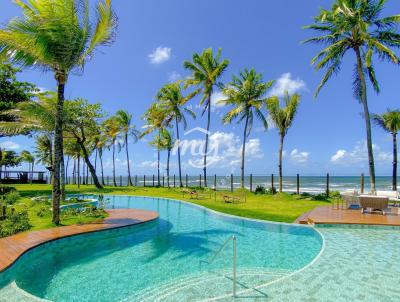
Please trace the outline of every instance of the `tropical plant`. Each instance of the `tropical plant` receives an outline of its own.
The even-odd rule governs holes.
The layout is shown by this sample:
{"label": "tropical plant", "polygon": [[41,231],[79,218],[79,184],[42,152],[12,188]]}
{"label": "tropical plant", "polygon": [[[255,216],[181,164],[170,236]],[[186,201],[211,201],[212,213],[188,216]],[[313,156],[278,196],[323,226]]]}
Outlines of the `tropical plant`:
{"label": "tropical plant", "polygon": [[167,111],[163,104],[157,102],[152,104],[145,113],[142,119],[145,120],[146,124],[147,125],[143,126],[144,130],[141,135],[141,137],[152,133],[156,133],[155,139],[150,144],[156,147],[157,151],[157,182],[160,187],[160,153],[162,144],[161,143],[161,137],[162,131],[166,128],[168,123],[166,119],[167,115]]}
{"label": "tropical plant", "polygon": [[387,1],[383,0],[376,1],[368,0],[335,0],[331,10],[321,9],[320,14],[315,17],[315,24],[304,27],[318,32],[322,35],[305,40],[305,43],[313,43],[322,44],[325,48],[316,55],[311,61],[317,70],[326,69],[326,73],[316,91],[316,95],[333,75],[339,72],[345,55],[350,51],[354,52],[356,61],[355,66],[353,88],[354,95],[359,101],[363,107],[366,131],[371,191],[375,192],[375,168],[372,144],[370,116],[367,99],[367,76],[376,92],[380,90],[373,65],[373,59],[374,55],[382,60],[386,60],[395,64],[399,64],[399,59],[391,48],[398,48],[400,44],[400,36],[397,32],[397,25],[400,21],[400,15],[379,18]]}
{"label": "tropical plant", "polygon": [[7,55],[10,61],[25,67],[33,66],[52,71],[57,82],[57,91],[58,97],[57,101],[54,137],[53,198],[53,223],[60,224],[60,199],[61,195],[60,182],[60,172],[63,155],[63,122],[62,118],[64,105],[64,92],[68,77],[74,69],[82,69],[86,61],[92,57],[95,49],[100,45],[108,44],[112,41],[116,20],[111,7],[111,0],[98,1],[95,24],[91,24],[91,18],[89,18],[89,1],[61,0],[31,0],[27,3],[20,1],[15,2],[21,8],[23,13],[21,17],[12,19],[4,29],[0,30],[0,55]]}
{"label": "tropical plant", "polygon": [[[11,121],[14,119],[6,113],[10,110],[15,108],[18,103],[23,102],[29,101],[34,95],[37,92],[35,87],[33,84],[26,82],[21,82],[17,80],[16,76],[20,71],[20,69],[14,68],[8,63],[4,63],[0,62],[0,121]],[[0,135],[4,135],[1,132]]]}
{"label": "tropical plant", "polygon": [[163,150],[167,150],[167,161],[166,165],[167,181],[167,185],[169,188],[170,184],[170,160],[171,152],[173,148],[175,145],[175,141],[174,136],[172,132],[166,129],[163,129],[162,131],[160,145],[160,149]]}
{"label": "tropical plant", "polygon": [[282,168],[282,161],[284,140],[287,133],[293,122],[297,112],[300,99],[300,95],[296,94],[289,95],[287,91],[283,97],[283,101],[286,107],[281,107],[279,97],[271,97],[267,102],[267,106],[269,113],[269,115],[275,126],[278,129],[280,138],[279,155],[279,162],[278,166],[279,172],[279,192],[282,192],[283,183]]}
{"label": "tropical plant", "polygon": [[53,149],[52,136],[49,134],[43,134],[36,137],[35,142],[36,145],[34,153],[38,163],[44,165],[48,170],[49,168],[51,172],[51,168],[53,165]]}
{"label": "tropical plant", "polygon": [[258,73],[253,69],[246,69],[240,73],[239,76],[233,76],[232,81],[223,88],[222,92],[226,97],[226,99],[222,101],[226,105],[234,107],[223,117],[223,123],[228,124],[237,119],[239,123],[245,121],[241,154],[241,188],[244,188],[244,171],[245,159],[246,141],[250,134],[253,124],[254,116],[261,121],[265,129],[268,129],[268,124],[261,110],[266,100],[266,91],[271,87],[274,82],[273,81],[263,82],[262,74]]}
{"label": "tropical plant", "polygon": [[[171,83],[163,86],[157,94],[156,98],[165,105],[167,113],[166,120],[166,124],[169,125],[173,121],[175,121],[176,134],[177,138],[178,163],[179,181],[180,187],[183,187],[182,177],[181,162],[181,149],[179,144],[180,140],[179,123],[183,123],[184,130],[187,128],[187,123],[185,115],[188,114],[194,118],[196,117],[194,112],[185,106],[189,100],[199,93],[199,89],[185,96],[183,95],[181,81],[177,82]],[[168,159],[169,162],[169,156]]]}
{"label": "tropical plant", "polygon": [[28,163],[29,168],[27,169],[30,171],[30,175],[29,179],[32,184],[35,159],[34,155],[30,152],[26,150],[22,150],[24,151],[21,151],[20,155],[22,162],[24,162]]}
{"label": "tropical plant", "polygon": [[373,121],[384,130],[392,135],[393,147],[393,160],[392,183],[392,190],[397,192],[397,135],[400,130],[400,110],[387,110],[387,112],[380,115],[374,114],[373,117]]}
{"label": "tropical plant", "polygon": [[21,157],[17,155],[17,153],[15,151],[11,150],[7,150],[0,148],[0,180],[2,175],[3,169],[5,170],[10,167],[15,167],[20,165],[21,163]]}
{"label": "tropical plant", "polygon": [[77,142],[76,139],[65,139],[64,142],[64,149],[65,155],[66,155],[74,160],[73,167],[73,179],[72,183],[74,184],[78,184],[79,188],[81,183],[80,170],[80,162],[82,155],[82,150],[80,146]]}
{"label": "tropical plant", "polygon": [[[99,159],[100,163],[101,175],[102,183],[103,187],[105,184],[104,177],[103,158],[103,153],[105,149],[107,146],[108,141],[107,140],[107,136],[103,132],[102,125],[98,125],[98,129],[96,134],[93,137],[93,142],[96,149],[96,155],[98,154]],[[96,161],[95,164],[95,169],[97,169],[96,166]]]}
{"label": "tropical plant", "polygon": [[123,146],[125,146],[126,158],[127,162],[128,178],[128,185],[133,186],[132,179],[131,180],[130,162],[128,146],[129,141],[129,137],[132,137],[136,143],[140,135],[139,131],[136,128],[132,123],[132,116],[128,111],[124,110],[118,110],[115,115],[119,123],[120,131],[120,136],[122,136],[123,142]]}
{"label": "tropical plant", "polygon": [[103,117],[100,104],[91,104],[86,100],[78,98],[74,100],[65,102],[64,122],[65,136],[71,135],[72,137],[81,148],[84,161],[92,177],[94,185],[98,188],[103,188],[98,180],[95,169],[90,161],[90,156],[95,147],[89,138],[96,134],[98,120]]}
{"label": "tropical plant", "polygon": [[211,48],[209,48],[204,50],[201,54],[195,53],[193,56],[192,61],[184,61],[184,67],[192,72],[192,74],[190,78],[186,80],[185,86],[196,86],[201,87],[203,95],[200,102],[203,107],[202,116],[207,111],[207,120],[205,140],[205,145],[203,157],[203,164],[204,184],[207,188],[207,158],[209,138],[209,133],[211,117],[211,97],[215,87],[220,84],[219,80],[223,73],[229,65],[229,61],[225,59],[221,61],[221,49],[219,49],[215,57]]}
{"label": "tropical plant", "polygon": [[113,174],[113,182],[114,186],[117,186],[115,170],[115,155],[116,148],[117,146],[119,152],[121,148],[121,145],[118,139],[120,132],[120,127],[119,122],[116,116],[112,116],[103,122],[104,132],[108,139],[107,142],[107,147],[108,149],[112,149],[112,160],[113,170],[112,168]]}

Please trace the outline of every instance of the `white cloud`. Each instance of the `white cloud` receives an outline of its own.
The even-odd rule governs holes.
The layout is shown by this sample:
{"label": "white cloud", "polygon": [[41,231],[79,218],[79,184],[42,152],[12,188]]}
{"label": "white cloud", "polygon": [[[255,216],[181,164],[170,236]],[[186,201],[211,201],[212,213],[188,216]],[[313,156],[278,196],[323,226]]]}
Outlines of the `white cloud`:
{"label": "white cloud", "polygon": [[6,149],[11,150],[15,150],[20,148],[20,145],[19,144],[12,141],[5,141],[0,143],[0,147]]}
{"label": "white cloud", "polygon": [[213,92],[211,96],[211,106],[214,108],[223,107],[225,105],[222,101],[226,99],[226,97],[222,92],[218,91],[217,92]]}
{"label": "white cloud", "polygon": [[[228,168],[237,168],[241,162],[242,142],[240,138],[231,132],[227,133],[218,131],[211,134],[209,138],[209,151],[207,157],[207,163],[209,167]],[[193,139],[191,140],[181,140],[181,152],[190,158],[188,163],[196,167],[202,167],[203,163],[203,154],[205,139]],[[261,144],[259,139],[249,139],[246,144],[246,161],[251,161],[255,159],[259,159],[265,157],[261,149]]]}
{"label": "white cloud", "polygon": [[[368,154],[366,141],[360,141],[356,143],[353,149],[349,151],[344,149],[337,150],[335,154],[331,156],[330,161],[331,163],[341,165],[351,165],[363,163],[368,163]],[[373,149],[375,158],[377,162],[390,162],[392,159],[392,155],[390,152],[386,152],[382,151],[378,145],[373,144]]]}
{"label": "white cloud", "polygon": [[290,154],[290,158],[293,162],[301,164],[303,164],[307,162],[309,158],[310,153],[308,152],[301,152],[297,149],[293,149]]}
{"label": "white cloud", "polygon": [[306,84],[303,80],[299,79],[301,78],[293,79],[291,73],[283,73],[277,80],[270,92],[271,97],[272,95],[280,97],[284,95],[286,91],[288,91],[290,95],[291,94],[298,92],[302,90],[306,89]]}
{"label": "white cloud", "polygon": [[173,71],[169,73],[168,76],[168,81],[170,82],[174,82],[178,80],[182,79],[182,75],[179,73],[175,71]]}
{"label": "white cloud", "polygon": [[171,48],[167,47],[163,47],[159,46],[151,53],[148,56],[150,60],[150,63],[155,64],[160,64],[169,60],[171,56]]}

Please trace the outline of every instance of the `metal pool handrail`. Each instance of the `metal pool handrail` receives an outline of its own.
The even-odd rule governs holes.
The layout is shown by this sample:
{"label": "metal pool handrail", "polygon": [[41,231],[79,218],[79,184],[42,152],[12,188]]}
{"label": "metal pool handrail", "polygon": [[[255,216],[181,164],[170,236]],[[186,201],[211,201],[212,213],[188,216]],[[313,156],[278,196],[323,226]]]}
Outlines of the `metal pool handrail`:
{"label": "metal pool handrail", "polygon": [[212,257],[209,258],[209,260],[202,260],[199,262],[204,263],[205,263],[209,265],[213,263],[217,256],[223,251],[230,241],[232,241],[233,257],[232,275],[233,287],[233,296],[235,299],[236,295],[236,258],[237,254],[236,249],[236,237],[233,235],[228,238],[220,248],[219,250],[214,253]]}

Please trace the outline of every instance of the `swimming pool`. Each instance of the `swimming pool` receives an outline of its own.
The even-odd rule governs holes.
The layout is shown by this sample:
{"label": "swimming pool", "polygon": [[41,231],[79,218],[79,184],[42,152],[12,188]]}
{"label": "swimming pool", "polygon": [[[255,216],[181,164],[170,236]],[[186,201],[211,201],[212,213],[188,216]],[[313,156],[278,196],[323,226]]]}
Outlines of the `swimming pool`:
{"label": "swimming pool", "polygon": [[165,199],[121,196],[110,196],[107,206],[111,208],[135,208],[153,210],[159,212],[160,216],[158,220],[142,225],[67,238],[45,244],[27,253],[13,266],[0,276],[0,287],[4,287],[0,294],[0,301],[6,294],[11,295],[7,301],[20,301],[16,293],[18,289],[23,290],[24,296],[27,300],[37,297],[52,301],[167,301],[185,301],[202,300],[228,296],[232,293],[231,269],[232,265],[232,248],[225,248],[212,264],[208,265],[201,262],[212,256],[229,236],[235,235],[237,239],[237,257],[238,291],[264,285],[281,279],[306,266],[318,256],[324,244],[321,234],[312,228],[286,224],[262,222],[222,215],[198,206],[178,201]]}

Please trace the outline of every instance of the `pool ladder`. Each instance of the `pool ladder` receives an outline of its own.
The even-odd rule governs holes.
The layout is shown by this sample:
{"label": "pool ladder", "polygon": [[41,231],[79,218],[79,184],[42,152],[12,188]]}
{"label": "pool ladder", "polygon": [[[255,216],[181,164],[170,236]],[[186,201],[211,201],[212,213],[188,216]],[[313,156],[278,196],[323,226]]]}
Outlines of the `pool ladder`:
{"label": "pool ladder", "polygon": [[236,247],[236,237],[233,235],[228,238],[220,248],[207,260],[202,260],[199,262],[204,263],[205,263],[209,265],[213,263],[217,257],[226,247],[230,242],[232,242],[233,256],[232,263],[233,263],[232,267],[232,271],[233,291],[233,298],[237,297],[236,296],[236,260],[237,256]]}

